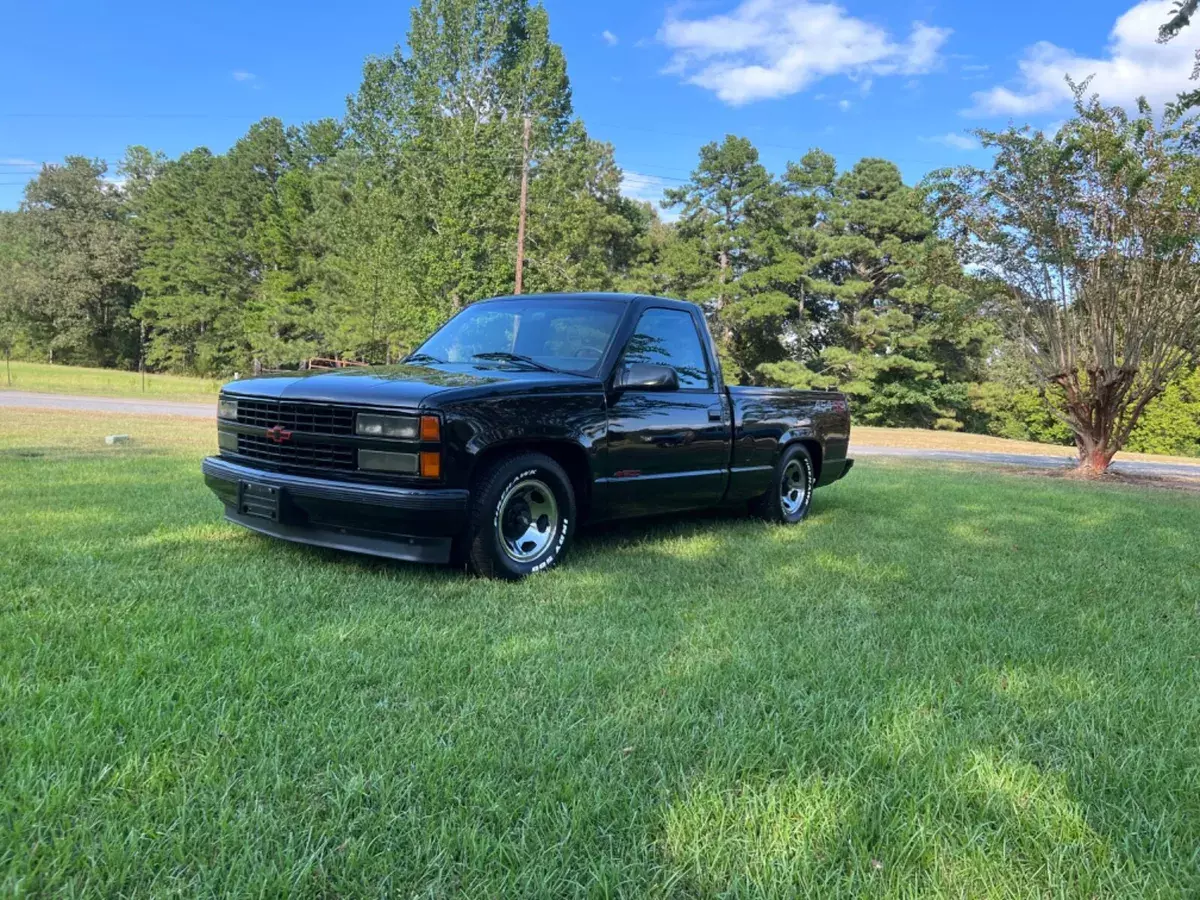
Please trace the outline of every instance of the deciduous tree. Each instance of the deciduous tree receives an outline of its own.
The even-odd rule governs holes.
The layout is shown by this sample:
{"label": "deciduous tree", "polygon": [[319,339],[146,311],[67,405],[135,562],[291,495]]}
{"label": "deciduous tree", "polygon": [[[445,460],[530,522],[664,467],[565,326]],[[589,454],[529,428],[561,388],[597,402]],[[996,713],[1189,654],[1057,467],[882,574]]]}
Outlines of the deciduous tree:
{"label": "deciduous tree", "polygon": [[[1200,4],[1200,0],[1175,0],[1171,16],[1159,29],[1158,42],[1164,44],[1174,40],[1190,23]],[[1179,109],[1187,109],[1200,105],[1200,90],[1193,90],[1180,93],[1176,104]],[[1200,50],[1197,50],[1191,78],[1194,81],[1200,78]]]}
{"label": "deciduous tree", "polygon": [[136,325],[129,313],[137,295],[132,280],[138,260],[136,242],[120,186],[105,178],[109,169],[102,161],[71,156],[60,166],[44,166],[39,176],[28,184],[15,227],[21,229],[22,260],[7,291],[17,291],[26,324],[41,334],[50,359],[93,365],[127,365],[137,356]]}
{"label": "deciduous tree", "polygon": [[979,134],[996,156],[989,170],[966,168],[940,175],[935,188],[942,209],[957,227],[965,260],[1004,283],[1010,328],[1044,384],[1058,416],[1073,429],[1083,474],[1100,475],[1129,438],[1146,408],[1191,364],[1200,345],[1200,164],[1194,150],[1195,121],[1170,113],[1159,123],[1144,102],[1134,116],[1085,96],[1085,85],[1076,87],[1075,116],[1052,137],[1025,128]]}
{"label": "deciduous tree", "polygon": [[391,56],[368,60],[360,89],[349,103],[348,125],[369,170],[371,187],[383,187],[402,199],[406,265],[394,275],[411,285],[410,302],[422,304],[440,318],[472,300],[511,290],[515,268],[518,178],[522,154],[521,130],[526,116],[533,120],[531,154],[534,172],[545,156],[560,149],[570,123],[571,97],[562,50],[549,39],[548,17],[542,7],[530,7],[526,0],[423,0],[412,12],[407,48],[398,47]]}

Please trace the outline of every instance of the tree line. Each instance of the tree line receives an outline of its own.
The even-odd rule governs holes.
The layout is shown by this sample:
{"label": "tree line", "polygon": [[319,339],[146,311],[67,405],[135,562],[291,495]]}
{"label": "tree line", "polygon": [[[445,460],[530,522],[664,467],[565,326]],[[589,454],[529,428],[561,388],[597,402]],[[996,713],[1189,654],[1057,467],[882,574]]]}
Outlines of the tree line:
{"label": "tree line", "polygon": [[[1109,341],[1103,367],[1088,349],[1031,328],[1038,303],[1082,311],[1079,299],[1100,295],[1132,272],[1097,263],[1097,249],[1143,260],[1177,243],[1172,289],[1185,289],[1197,230],[1190,217],[1195,151],[1183,114],[1172,131],[1155,130],[1148,114],[1129,120],[1080,94],[1075,118],[1056,137],[1015,129],[983,137],[998,153],[994,169],[934,173],[922,185],[906,185],[894,163],[871,157],[841,170],[832,156],[816,149],[772,174],[748,139],[731,135],[702,147],[690,179],[663,195],[670,222],[653,205],[624,197],[612,146],[592,139],[573,109],[564,53],[551,39],[547,11],[523,0],[422,0],[413,11],[406,48],[368,61],[344,116],[295,126],[264,118],[222,155],[200,147],[171,160],[136,145],[116,165],[77,156],[41,169],[16,212],[0,214],[0,341],[5,352],[36,360],[224,376],[261,367],[293,367],[314,356],[394,363],[462,305],[514,288],[521,172],[527,167],[529,185],[524,280],[525,291],[626,290],[683,297],[705,308],[731,382],[839,389],[849,393],[858,423],[974,431],[1043,441],[1078,442],[1098,408],[1131,398],[1137,412],[1105,427],[1133,449],[1200,455],[1200,388],[1190,331],[1163,332],[1171,351]],[[1104,235],[1084,227],[1054,231],[1055,212],[1081,200],[1071,190],[1131,198],[1138,178],[1163,187],[1152,201],[1184,209],[1147,250],[1145,229],[1100,248]],[[1111,375],[1120,397],[1098,395],[1107,371],[1127,371],[1141,353],[1167,355],[1144,401],[1140,376]],[[1125,160],[1127,181],[1086,183],[1106,146],[1110,170]],[[1129,337],[1120,298],[1101,327]],[[1142,268],[1142,287],[1164,297],[1164,280]],[[1056,277],[1061,289],[1050,298],[1035,283]],[[1014,200],[1009,221],[997,217],[1000,196]]]}

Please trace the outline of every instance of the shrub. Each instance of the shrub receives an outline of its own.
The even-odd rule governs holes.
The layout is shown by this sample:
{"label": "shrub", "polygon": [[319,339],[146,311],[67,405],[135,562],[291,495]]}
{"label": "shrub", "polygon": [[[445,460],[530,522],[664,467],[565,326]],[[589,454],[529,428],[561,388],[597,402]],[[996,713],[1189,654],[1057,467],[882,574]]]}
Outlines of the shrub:
{"label": "shrub", "polygon": [[1132,451],[1187,456],[1200,456],[1200,368],[1184,378],[1172,383],[1161,396],[1148,405],[1125,448]]}
{"label": "shrub", "polygon": [[1071,429],[1053,415],[1042,391],[1034,387],[1024,386],[1018,387],[1008,383],[988,382],[972,387],[972,409],[981,416],[987,433],[1010,439],[1069,445],[1073,439]]}

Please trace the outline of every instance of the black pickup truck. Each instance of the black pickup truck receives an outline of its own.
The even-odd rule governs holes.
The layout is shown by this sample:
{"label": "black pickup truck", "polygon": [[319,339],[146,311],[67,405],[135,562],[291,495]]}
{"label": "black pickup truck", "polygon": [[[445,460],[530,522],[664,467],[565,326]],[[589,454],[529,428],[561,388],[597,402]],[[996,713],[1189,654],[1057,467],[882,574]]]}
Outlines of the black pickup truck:
{"label": "black pickup truck", "polygon": [[401,365],[260,377],[226,384],[218,403],[218,456],[203,460],[203,473],[233,523],[286,540],[412,561],[464,563],[477,574],[515,579],[551,567],[563,557],[580,523],[722,506],[747,509],[772,522],[795,523],[807,516],[814,489],[843,477],[850,470],[848,401],[839,393],[726,386],[701,309],[690,303],[647,296],[603,294],[555,294],[498,298],[474,303],[457,314]]}

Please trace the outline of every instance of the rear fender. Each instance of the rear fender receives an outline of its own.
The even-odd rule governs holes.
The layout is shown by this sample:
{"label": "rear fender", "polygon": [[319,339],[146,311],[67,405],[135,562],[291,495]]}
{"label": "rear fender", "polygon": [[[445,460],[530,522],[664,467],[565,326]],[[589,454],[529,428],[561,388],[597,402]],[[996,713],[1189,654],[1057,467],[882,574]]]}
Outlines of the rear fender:
{"label": "rear fender", "polygon": [[779,454],[784,453],[789,446],[799,443],[804,445],[812,458],[815,471],[814,475],[819,485],[821,481],[823,458],[822,444],[811,425],[803,422],[796,427],[784,432],[780,437],[779,444]]}

